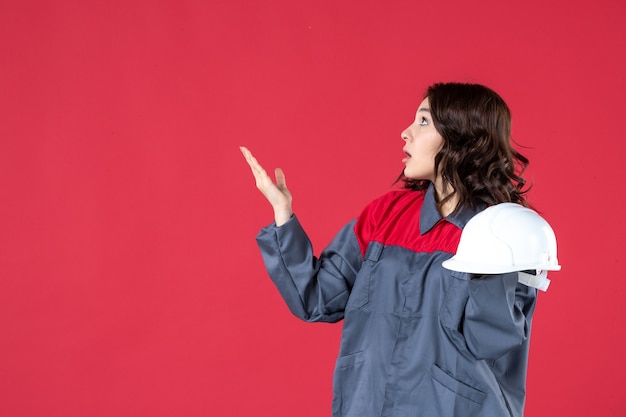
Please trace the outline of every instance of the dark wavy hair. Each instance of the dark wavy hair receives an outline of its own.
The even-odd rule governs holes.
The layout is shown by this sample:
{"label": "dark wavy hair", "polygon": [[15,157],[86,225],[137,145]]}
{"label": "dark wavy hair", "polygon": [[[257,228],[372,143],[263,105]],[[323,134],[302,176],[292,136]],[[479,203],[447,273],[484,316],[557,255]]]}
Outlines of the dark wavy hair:
{"label": "dark wavy hair", "polygon": [[[459,200],[454,212],[465,206],[474,207],[478,204],[492,205],[504,202],[513,202],[528,206],[525,196],[529,189],[522,175],[530,161],[511,146],[511,113],[503,99],[493,90],[478,84],[454,83],[439,83],[428,87],[425,96],[429,101],[430,111],[436,129],[443,139],[442,148],[435,158],[435,172],[442,177],[444,186],[450,186],[453,192],[437,203],[440,207],[456,194]],[[402,175],[397,179],[403,181],[405,188],[416,190],[427,189],[431,181],[410,179]]]}

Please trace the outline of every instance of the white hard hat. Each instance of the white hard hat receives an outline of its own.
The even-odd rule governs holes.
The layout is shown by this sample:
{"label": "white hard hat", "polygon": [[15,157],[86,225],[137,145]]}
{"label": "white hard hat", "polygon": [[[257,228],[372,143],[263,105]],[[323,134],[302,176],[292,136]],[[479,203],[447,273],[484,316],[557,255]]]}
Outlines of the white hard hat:
{"label": "white hard hat", "polygon": [[[546,274],[540,271],[561,270],[557,257],[556,236],[549,224],[533,210],[514,203],[501,203],[487,208],[470,219],[463,230],[456,254],[450,259],[443,262],[443,266],[448,269],[461,272],[480,274],[497,274],[511,272],[532,270],[537,271],[538,281],[545,280]],[[548,281],[530,285],[538,288],[547,287]],[[524,279],[531,280],[527,273],[520,275],[520,283]]]}

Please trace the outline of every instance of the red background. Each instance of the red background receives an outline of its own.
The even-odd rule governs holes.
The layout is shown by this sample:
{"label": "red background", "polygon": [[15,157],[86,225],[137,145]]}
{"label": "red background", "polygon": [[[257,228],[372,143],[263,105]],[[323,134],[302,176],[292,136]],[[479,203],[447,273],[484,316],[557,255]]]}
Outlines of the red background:
{"label": "red background", "polygon": [[527,416],[579,415],[626,416],[624,338],[624,195],[622,185],[625,76],[626,4],[623,0],[556,2],[529,0],[521,2],[451,0],[447,2],[326,0],[219,1],[1,1],[0,8],[0,416],[329,416],[332,373],[342,326],[304,323],[291,316],[265,273],[254,239],[258,229],[271,221],[271,210],[257,190],[237,146],[246,144],[268,169],[281,165],[295,198],[294,207],[318,250],[370,200],[387,191],[402,167],[400,131],[410,123],[426,86],[436,81],[473,81],[491,86],[506,99],[514,115],[513,135],[531,161],[527,177],[534,182],[531,200],[556,230],[563,271],[551,274],[552,286],[540,299],[535,317],[529,371]]}

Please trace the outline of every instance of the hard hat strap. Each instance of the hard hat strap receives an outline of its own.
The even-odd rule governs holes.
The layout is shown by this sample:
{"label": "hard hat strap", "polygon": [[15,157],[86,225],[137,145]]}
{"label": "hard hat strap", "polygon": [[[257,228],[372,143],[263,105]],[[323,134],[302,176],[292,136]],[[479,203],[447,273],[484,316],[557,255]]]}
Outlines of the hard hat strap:
{"label": "hard hat strap", "polygon": [[541,270],[538,269],[534,270],[527,270],[518,272],[518,282],[531,287],[536,288],[542,291],[547,291],[550,281],[547,277],[547,270]]}

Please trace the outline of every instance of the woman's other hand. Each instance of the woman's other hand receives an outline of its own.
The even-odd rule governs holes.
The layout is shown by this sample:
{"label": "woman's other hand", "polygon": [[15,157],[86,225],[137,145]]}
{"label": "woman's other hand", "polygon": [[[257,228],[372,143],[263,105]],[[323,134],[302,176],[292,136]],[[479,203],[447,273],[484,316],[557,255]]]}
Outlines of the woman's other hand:
{"label": "woman's other hand", "polygon": [[281,169],[277,168],[275,172],[276,183],[274,183],[263,167],[258,162],[248,149],[244,147],[239,147],[242,153],[251,169],[255,179],[257,187],[266,198],[271,205],[274,211],[276,225],[280,226],[288,221],[291,217],[293,213],[292,208],[292,197],[286,185],[285,175]]}

